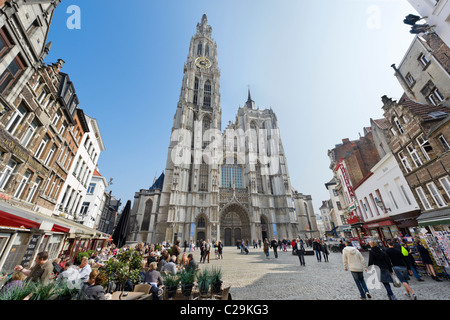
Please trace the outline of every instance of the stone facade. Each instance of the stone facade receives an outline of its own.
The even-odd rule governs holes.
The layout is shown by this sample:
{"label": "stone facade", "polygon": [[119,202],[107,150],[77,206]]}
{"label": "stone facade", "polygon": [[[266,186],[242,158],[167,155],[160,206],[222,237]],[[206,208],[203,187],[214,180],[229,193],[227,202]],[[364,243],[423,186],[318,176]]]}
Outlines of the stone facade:
{"label": "stone facade", "polygon": [[[230,121],[223,133],[221,128],[220,77],[217,56],[217,45],[211,36],[212,30],[205,14],[197,25],[197,31],[191,40],[183,77],[179,101],[174,118],[171,139],[168,151],[164,182],[161,191],[141,191],[135,195],[134,215],[134,226],[142,225],[145,209],[153,214],[148,232],[135,231],[133,241],[143,241],[156,242],[182,240],[221,240],[226,245],[234,245],[237,240],[256,240],[275,237],[291,239],[298,236],[305,227],[301,225],[300,212],[296,211],[293,191],[290,181],[287,163],[280,137],[277,119],[272,109],[256,109],[249,90],[246,104],[239,108],[234,122]],[[152,202],[152,210],[143,204],[147,198]],[[310,215],[314,217],[312,205]]]}

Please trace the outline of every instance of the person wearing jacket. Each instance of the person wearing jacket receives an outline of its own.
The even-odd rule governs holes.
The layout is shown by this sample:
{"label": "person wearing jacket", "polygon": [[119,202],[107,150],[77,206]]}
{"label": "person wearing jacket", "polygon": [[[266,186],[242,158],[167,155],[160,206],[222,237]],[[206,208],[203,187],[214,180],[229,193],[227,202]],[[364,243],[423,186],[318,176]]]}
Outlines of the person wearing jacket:
{"label": "person wearing jacket", "polygon": [[305,266],[305,261],[304,257],[305,249],[302,242],[301,242],[299,238],[297,238],[296,241],[295,246],[294,244],[293,249],[295,249],[299,258],[300,264],[301,266]]}
{"label": "person wearing jacket", "polygon": [[278,243],[276,239],[274,238],[273,238],[270,244],[270,246],[273,250],[275,258],[278,258],[277,247],[278,249]]}
{"label": "person wearing jacket", "polygon": [[379,279],[383,284],[386,290],[389,300],[397,300],[390,286],[390,283],[393,283],[393,278],[392,280],[391,274],[393,270],[388,257],[379,247],[377,241],[370,241],[369,244],[371,248],[369,255],[369,259],[368,266],[374,265],[378,267],[380,271],[380,275]]}
{"label": "person wearing jacket", "polygon": [[406,296],[414,298],[412,299],[417,300],[417,298],[414,292],[410,287],[408,282],[409,278],[406,259],[400,251],[394,248],[394,244],[392,240],[387,240],[388,249],[386,249],[386,253],[389,258],[394,272],[402,283],[406,291]]}
{"label": "person wearing jacket", "polygon": [[105,275],[100,273],[96,270],[92,270],[87,281],[82,288],[80,292],[80,300],[105,300],[105,289],[103,286],[107,279]]}
{"label": "person wearing jacket", "polygon": [[360,298],[364,300],[372,298],[370,294],[364,279],[363,271],[367,271],[367,266],[365,260],[360,252],[354,247],[353,247],[351,242],[347,240],[345,247],[342,252],[342,258],[345,272],[346,271],[350,270],[357,287],[360,293]]}
{"label": "person wearing jacket", "polygon": [[314,239],[314,242],[312,244],[313,250],[315,251],[316,257],[318,262],[321,262],[321,254],[322,248],[320,243],[318,239]]}

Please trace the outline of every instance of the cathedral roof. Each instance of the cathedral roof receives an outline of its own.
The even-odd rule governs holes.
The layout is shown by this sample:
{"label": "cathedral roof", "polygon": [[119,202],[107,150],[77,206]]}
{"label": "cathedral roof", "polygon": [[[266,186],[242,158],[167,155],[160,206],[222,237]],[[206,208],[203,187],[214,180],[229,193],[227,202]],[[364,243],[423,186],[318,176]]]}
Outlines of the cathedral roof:
{"label": "cathedral roof", "polygon": [[165,176],[163,172],[160,176],[153,184],[150,188],[149,190],[154,190],[158,189],[162,190],[163,185],[164,181],[164,178]]}

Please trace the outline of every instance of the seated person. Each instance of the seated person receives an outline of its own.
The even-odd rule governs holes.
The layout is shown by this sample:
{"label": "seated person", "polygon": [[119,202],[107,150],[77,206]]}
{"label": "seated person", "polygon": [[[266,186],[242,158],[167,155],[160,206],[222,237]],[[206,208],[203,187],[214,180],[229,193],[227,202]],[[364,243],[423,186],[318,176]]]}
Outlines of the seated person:
{"label": "seated person", "polygon": [[144,278],[144,282],[149,284],[152,286],[151,291],[153,294],[153,300],[159,300],[158,294],[159,288],[158,290],[158,286],[163,285],[163,280],[161,274],[157,269],[157,264],[156,262],[152,262],[149,267],[149,271],[146,272]]}

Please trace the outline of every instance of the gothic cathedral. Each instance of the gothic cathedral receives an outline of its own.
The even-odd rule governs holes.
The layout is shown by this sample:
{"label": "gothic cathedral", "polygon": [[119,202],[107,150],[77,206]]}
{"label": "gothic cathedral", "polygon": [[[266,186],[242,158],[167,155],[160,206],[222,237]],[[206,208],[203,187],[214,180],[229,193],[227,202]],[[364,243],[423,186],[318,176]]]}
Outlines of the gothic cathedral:
{"label": "gothic cathedral", "polygon": [[248,99],[243,107],[239,107],[234,124],[230,122],[223,132],[221,127],[220,74],[217,57],[217,45],[212,36],[212,29],[204,14],[191,41],[183,77],[180,95],[174,118],[165,171],[154,183],[150,189],[142,189],[136,193],[131,214],[130,241],[153,243],[198,240],[220,240],[226,245],[234,245],[237,240],[262,240],[266,238],[293,239],[309,230],[317,229],[313,212],[311,197],[298,194],[291,186],[287,163],[279,133],[277,119],[272,109],[258,110],[248,90]]}

